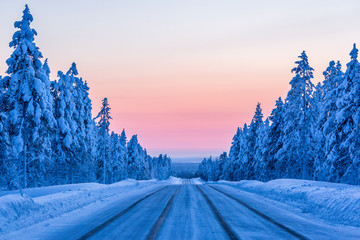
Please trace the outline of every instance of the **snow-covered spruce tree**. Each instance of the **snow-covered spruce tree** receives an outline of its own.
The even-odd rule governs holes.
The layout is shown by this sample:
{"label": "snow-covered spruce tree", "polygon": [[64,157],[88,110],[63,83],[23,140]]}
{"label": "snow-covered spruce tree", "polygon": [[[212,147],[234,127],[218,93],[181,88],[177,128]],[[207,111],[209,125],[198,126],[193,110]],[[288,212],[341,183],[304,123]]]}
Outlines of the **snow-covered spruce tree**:
{"label": "snow-covered spruce tree", "polygon": [[[0,188],[1,188],[5,187],[10,188],[8,182],[9,178],[8,173],[11,162],[9,161],[8,150],[8,143],[9,145],[8,137],[8,133],[6,129],[5,128],[6,115],[4,113],[0,112]],[[1,94],[0,96],[0,102],[1,100]]]}
{"label": "snow-covered spruce tree", "polygon": [[213,160],[213,158],[211,157],[207,159],[206,158],[203,160],[199,166],[199,170],[198,171],[201,178],[206,181],[215,181],[219,180],[218,174],[219,164],[219,160],[217,159]]}
{"label": "snow-covered spruce tree", "polygon": [[286,166],[284,163],[281,165],[276,156],[278,151],[282,148],[282,132],[284,124],[284,104],[280,96],[276,102],[276,107],[272,111],[268,119],[271,121],[267,134],[267,146],[264,152],[263,158],[262,167],[261,166],[262,171],[260,175],[260,180],[264,180],[264,181],[280,177],[282,172],[286,171]]}
{"label": "snow-covered spruce tree", "polygon": [[337,149],[338,153],[333,154],[337,157],[333,164],[334,168],[330,170],[331,180],[338,182],[342,182],[356,184],[360,183],[359,171],[360,163],[360,142],[359,138],[360,134],[360,96],[359,98],[360,90],[360,66],[357,59],[358,55],[358,50],[354,44],[353,50],[350,52],[351,60],[347,65],[347,69],[345,73],[341,88],[341,92],[337,102],[337,132],[339,133],[338,142],[339,144]]}
{"label": "snow-covered spruce tree", "polygon": [[128,177],[134,179],[143,179],[144,175],[144,164],[145,156],[144,151],[138,142],[137,135],[133,135],[129,142],[128,141],[127,150],[127,161],[128,173]]}
{"label": "snow-covered spruce tree", "polygon": [[325,72],[323,72],[324,78],[322,89],[323,93],[323,103],[320,109],[319,118],[316,125],[317,135],[317,144],[316,157],[314,165],[314,179],[319,180],[328,180],[329,175],[329,171],[333,164],[332,153],[336,152],[334,147],[336,143],[338,136],[336,129],[336,115],[337,109],[336,102],[338,98],[340,93],[339,88],[343,79],[343,73],[341,70],[341,65],[339,61],[335,64],[335,61],[331,61]]}
{"label": "snow-covered spruce tree", "polygon": [[229,154],[229,157],[228,161],[226,161],[223,173],[224,179],[229,180],[235,180],[235,175],[234,177],[235,171],[235,170],[240,168],[241,167],[236,164],[240,164],[239,154],[240,152],[240,136],[242,131],[243,130],[238,127],[235,135],[234,135]]}
{"label": "snow-covered spruce tree", "polygon": [[254,179],[260,180],[264,180],[266,178],[263,176],[264,168],[264,167],[268,161],[268,150],[269,152],[268,143],[269,143],[268,138],[270,123],[269,118],[267,118],[258,130],[258,133],[255,145],[255,151],[254,160],[255,160],[253,169],[254,173]]}
{"label": "snow-covered spruce tree", "polygon": [[[155,158],[153,158],[149,155],[146,153],[145,156],[146,156],[145,159],[145,179],[153,179],[155,175],[154,171],[155,171],[154,167],[154,163],[155,159],[154,161]],[[146,148],[145,151],[146,152]]]}
{"label": "snow-covered spruce tree", "polygon": [[240,144],[239,150],[240,148],[238,160],[235,165],[234,180],[239,181],[239,180],[248,179],[247,167],[249,162],[249,155],[250,157],[249,150],[248,136],[249,134],[249,128],[246,123],[245,123],[239,136],[239,146]]}
{"label": "snow-covered spruce tree", "polygon": [[255,159],[256,146],[256,142],[258,138],[259,132],[263,124],[263,119],[262,121],[263,116],[262,112],[261,105],[259,102],[256,107],[255,113],[251,123],[249,127],[249,131],[247,135],[248,151],[248,155],[247,162],[244,162],[245,174],[245,179],[255,179],[255,173],[257,165],[257,159]]}
{"label": "snow-covered spruce tree", "polygon": [[315,122],[311,124],[311,130],[310,128],[312,138],[310,139],[310,143],[313,147],[314,151],[313,152],[314,155],[313,166],[312,165],[313,171],[311,177],[315,179],[317,179],[315,176],[316,166],[318,162],[323,162],[325,157],[324,152],[324,145],[325,139],[322,131],[320,127],[319,128],[319,123],[320,115],[325,104],[323,86],[320,81],[316,86],[315,86],[311,103],[311,107],[314,115],[314,120]]}
{"label": "snow-covered spruce tree", "polygon": [[82,78],[78,76],[78,71],[75,63],[72,64],[66,75],[69,76],[70,80],[73,84],[73,100],[75,104],[75,111],[73,112],[72,119],[76,127],[75,130],[74,141],[76,144],[74,145],[75,149],[73,149],[77,154],[75,159],[77,167],[79,170],[76,175],[76,181],[87,181],[91,168],[92,168],[95,157],[94,153],[91,149],[91,144],[95,139],[94,132],[90,130],[94,129],[94,122],[92,119],[92,112],[91,114],[92,106],[91,100],[89,97],[89,88],[85,80],[85,83]]}
{"label": "snow-covered spruce tree", "polygon": [[154,157],[153,160],[153,167],[154,165],[153,171],[155,171],[154,174],[155,175],[157,179],[162,180],[167,179],[170,177],[171,171],[171,159],[166,155],[162,155],[161,153],[158,157]]}
{"label": "snow-covered spruce tree", "polygon": [[299,55],[300,60],[295,62],[297,66],[291,70],[297,75],[290,81],[291,88],[287,96],[285,103],[284,121],[283,146],[276,155],[281,164],[286,166],[285,172],[282,172],[280,177],[301,178],[306,179],[311,178],[313,169],[313,162],[314,150],[311,144],[312,142],[311,125],[315,122],[313,110],[311,105],[314,86],[311,80],[313,77],[313,68],[309,66],[308,58],[304,50],[300,56]]}
{"label": "snow-covered spruce tree", "polygon": [[108,183],[107,172],[108,174],[108,167],[110,160],[111,156],[110,147],[110,141],[109,130],[110,122],[111,118],[110,113],[111,108],[109,106],[108,99],[104,98],[102,102],[102,106],[100,111],[98,115],[95,119],[99,119],[97,124],[98,128],[98,135],[97,139],[98,143],[97,156],[97,177],[98,181],[104,183]]}
{"label": "snow-covered spruce tree", "polygon": [[219,165],[217,171],[217,173],[218,179],[223,180],[225,179],[224,173],[225,169],[225,165],[226,167],[228,160],[229,162],[229,159],[227,155],[227,152],[223,152],[219,157]]}
{"label": "snow-covered spruce tree", "polygon": [[[112,132],[110,137],[111,145],[111,160],[109,163],[109,170],[110,170],[108,178],[111,183],[119,181],[125,179],[126,177],[125,171],[126,171],[126,139],[125,132],[123,131],[121,135],[121,136]],[[125,139],[125,144],[124,141],[124,137]]]}
{"label": "snow-covered spruce tree", "polygon": [[5,124],[8,126],[10,144],[13,146],[10,154],[12,159],[18,159],[17,169],[21,172],[24,187],[39,186],[45,184],[45,177],[46,167],[51,155],[51,137],[54,120],[52,112],[52,100],[50,90],[50,80],[41,63],[42,54],[34,42],[34,38],[37,34],[35,30],[30,28],[30,23],[34,20],[26,4],[22,19],[23,20],[15,22],[15,28],[20,29],[14,33],[12,41],[10,43],[10,47],[14,48],[14,52],[6,62],[8,66],[7,72],[10,76],[3,78],[5,89],[5,114],[8,116]]}
{"label": "snow-covered spruce tree", "polygon": [[127,139],[126,134],[124,128],[121,134],[119,139],[121,147],[120,158],[121,158],[120,162],[122,163],[121,168],[121,178],[118,180],[123,180],[127,178],[128,177],[127,154]]}
{"label": "snow-covered spruce tree", "polygon": [[205,157],[202,162],[199,165],[198,171],[199,173],[200,178],[204,180],[204,181],[208,181],[207,163],[207,159]]}
{"label": "snow-covered spruce tree", "polygon": [[72,183],[72,174],[78,170],[76,159],[77,159],[76,152],[77,147],[76,134],[77,127],[73,115],[77,114],[74,98],[74,83],[72,78],[68,74],[64,75],[60,70],[58,73],[59,80],[52,82],[52,91],[54,98],[54,114],[57,124],[55,138],[53,145],[54,158],[53,173],[53,183],[58,184]]}
{"label": "snow-covered spruce tree", "polygon": [[117,181],[118,181],[120,173],[119,174],[120,170],[119,165],[120,165],[119,161],[120,159],[119,155],[120,151],[120,146],[119,135],[113,132],[112,132],[110,136],[110,145],[111,153],[110,160],[108,163],[109,174],[108,175],[108,183],[113,183]]}

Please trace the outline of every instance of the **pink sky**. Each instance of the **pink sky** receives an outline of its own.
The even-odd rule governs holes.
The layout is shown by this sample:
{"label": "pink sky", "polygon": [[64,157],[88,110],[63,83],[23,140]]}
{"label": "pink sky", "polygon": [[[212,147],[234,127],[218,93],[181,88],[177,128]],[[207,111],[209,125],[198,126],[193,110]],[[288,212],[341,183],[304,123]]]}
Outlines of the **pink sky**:
{"label": "pink sky", "polygon": [[331,60],[341,60],[344,67],[349,60],[348,54],[354,42],[360,43],[360,18],[358,1],[297,1],[217,1],[213,0],[187,1],[115,1],[69,0],[57,1],[0,1],[0,26],[2,30],[0,37],[0,72],[4,73],[6,69],[5,61],[12,51],[8,46],[14,31],[13,23],[21,18],[23,7],[27,2],[34,17],[33,27],[38,31],[36,42],[44,56],[48,58],[54,80],[58,70],[66,71],[74,60],[77,64],[80,75],[88,81],[95,115],[98,111],[103,97],[108,97],[112,110],[113,121],[110,128],[119,133],[124,127],[128,135],[137,134],[142,145],[152,154],[167,153],[175,159],[185,157],[205,157],[209,155],[216,155],[229,150],[231,139],[237,127],[251,120],[257,102],[261,102],[266,116],[270,113],[277,98],[286,96],[292,75],[290,71],[302,50],[306,50],[311,64],[315,69],[315,82],[322,80],[322,72]]}

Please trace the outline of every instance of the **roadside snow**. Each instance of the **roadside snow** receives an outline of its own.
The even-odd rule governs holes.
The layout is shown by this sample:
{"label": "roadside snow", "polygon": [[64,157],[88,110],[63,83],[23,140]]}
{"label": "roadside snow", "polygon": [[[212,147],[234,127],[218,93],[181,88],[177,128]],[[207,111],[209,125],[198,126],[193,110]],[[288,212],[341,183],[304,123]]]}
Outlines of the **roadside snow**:
{"label": "roadside snow", "polygon": [[204,184],[204,181],[200,178],[193,178],[192,181],[193,179],[193,184],[198,185]]}
{"label": "roadside snow", "polygon": [[180,178],[175,177],[171,176],[170,176],[168,180],[165,181],[168,181],[169,184],[179,185],[183,183],[183,180]]}
{"label": "roadside snow", "polygon": [[[69,184],[53,186],[41,187],[35,188],[31,188],[23,189],[23,193],[31,197],[38,197],[64,191],[79,190],[85,188],[92,188],[100,185],[97,183],[82,183],[80,184]],[[20,194],[19,190],[8,191],[10,190],[3,190],[1,191],[0,192],[0,197],[3,196],[11,194]]]}
{"label": "roadside snow", "polygon": [[235,187],[248,192],[255,193],[268,198],[285,203],[294,207],[301,209],[303,212],[311,214],[334,223],[353,226],[360,227],[360,186],[355,186],[351,185],[325,182],[291,179],[277,179],[265,183],[263,182],[252,180],[245,180],[238,182],[218,181],[218,184],[223,184]]}
{"label": "roadside snow", "polygon": [[[86,206],[97,201],[102,201],[107,198],[113,197],[123,193],[155,184],[166,184],[168,181],[158,181],[154,180],[142,181],[138,181],[130,179],[109,185],[94,183],[75,184],[75,187],[70,185],[39,188],[32,190],[37,197],[32,197],[25,194],[23,198],[18,194],[10,194],[0,197],[0,235],[23,228],[48,219],[54,218],[63,214]],[[62,191],[56,191],[60,189]]]}

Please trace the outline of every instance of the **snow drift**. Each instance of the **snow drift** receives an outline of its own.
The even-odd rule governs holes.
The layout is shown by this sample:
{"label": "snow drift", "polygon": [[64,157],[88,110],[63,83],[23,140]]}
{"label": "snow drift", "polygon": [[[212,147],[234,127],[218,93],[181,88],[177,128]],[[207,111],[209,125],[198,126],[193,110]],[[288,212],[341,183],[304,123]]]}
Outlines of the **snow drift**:
{"label": "snow drift", "polygon": [[248,192],[255,193],[271,199],[279,201],[300,209],[306,213],[310,213],[318,217],[332,222],[338,224],[348,225],[360,227],[360,186],[355,186],[351,185],[316,181],[289,179],[278,179],[267,182],[263,182],[252,180],[244,180],[239,182],[219,181],[218,183],[232,186]]}
{"label": "snow drift", "polygon": [[[23,197],[18,194],[10,194],[0,197],[0,234],[2,234],[20,229],[45,220],[59,216],[63,214],[86,206],[94,202],[103,200],[104,199],[136,189],[145,187],[154,184],[162,183],[155,180],[141,181],[131,180],[127,180],[109,185],[105,185],[96,183],[92,183],[76,184],[77,188],[74,188],[74,186],[68,185],[68,190],[66,190],[57,186],[52,187],[36,188],[36,195],[41,195],[38,197],[31,197],[25,194]],[[56,188],[61,189],[59,192],[55,192]]]}

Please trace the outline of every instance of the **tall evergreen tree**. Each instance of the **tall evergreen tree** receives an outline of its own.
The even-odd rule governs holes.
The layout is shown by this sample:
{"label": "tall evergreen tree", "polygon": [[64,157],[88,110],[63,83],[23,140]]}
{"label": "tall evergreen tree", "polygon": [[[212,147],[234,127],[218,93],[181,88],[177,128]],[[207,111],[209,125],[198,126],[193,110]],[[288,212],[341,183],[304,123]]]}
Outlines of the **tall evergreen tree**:
{"label": "tall evergreen tree", "polygon": [[284,122],[284,104],[280,96],[276,102],[276,107],[272,111],[268,119],[272,122],[269,128],[268,133],[268,145],[266,151],[262,169],[264,170],[261,174],[263,180],[268,180],[276,178],[281,176],[281,173],[286,171],[286,166],[283,162],[279,162],[277,154],[283,145],[283,139],[282,141]]}
{"label": "tall evergreen tree", "polygon": [[107,98],[104,98],[102,102],[102,106],[100,111],[96,119],[100,119],[97,124],[98,126],[98,141],[97,164],[98,169],[97,172],[97,178],[99,182],[107,183],[108,162],[110,161],[111,154],[110,153],[110,139],[109,132],[110,120],[112,119],[110,115],[110,109],[109,104]]}
{"label": "tall evergreen tree", "polygon": [[76,113],[76,109],[73,92],[74,92],[74,83],[72,78],[67,74],[66,75],[59,71],[58,74],[59,80],[52,82],[52,91],[54,98],[54,114],[56,121],[56,133],[53,146],[55,163],[54,161],[54,183],[60,184],[61,183],[71,183],[72,175],[71,175],[74,171],[73,167],[77,166],[76,162],[76,132],[77,126],[73,120]]}
{"label": "tall evergreen tree", "polygon": [[339,61],[335,65],[335,61],[331,61],[326,69],[323,73],[324,77],[323,86],[323,103],[319,113],[319,117],[317,121],[317,145],[314,177],[317,180],[328,180],[329,175],[329,171],[333,164],[332,154],[337,151],[334,147],[337,143],[337,139],[336,124],[337,126],[336,115],[337,109],[336,102],[340,93],[339,88],[343,79],[343,73],[341,70],[341,65]]}
{"label": "tall evergreen tree", "polygon": [[339,181],[347,183],[358,184],[360,183],[360,139],[359,141],[360,132],[360,65],[357,59],[358,55],[358,50],[355,44],[350,54],[351,60],[347,65],[347,70],[344,76],[343,87],[343,92],[337,103],[338,109],[337,117],[338,123],[338,132],[340,132],[339,140],[340,140],[338,159],[336,163],[336,181]]}
{"label": "tall evergreen tree", "polygon": [[255,113],[251,123],[249,127],[249,131],[247,137],[248,149],[248,153],[247,162],[244,162],[245,166],[244,165],[245,169],[246,179],[254,179],[255,177],[255,167],[257,164],[255,157],[256,148],[256,142],[259,134],[259,130],[260,130],[263,124],[263,119],[262,121],[263,116],[261,106],[259,102],[256,107]]}
{"label": "tall evergreen tree", "polygon": [[129,142],[128,141],[127,150],[127,157],[128,173],[128,177],[134,179],[142,179],[144,175],[144,166],[145,156],[144,151],[138,142],[137,135],[133,135]]}
{"label": "tall evergreen tree", "polygon": [[78,77],[78,72],[76,64],[72,62],[72,65],[66,75],[72,80],[69,81],[73,83],[73,101],[75,105],[75,110],[72,116],[72,120],[75,125],[75,137],[74,142],[76,142],[74,151],[76,151],[76,165],[79,170],[77,176],[77,177],[81,179],[87,177],[89,170],[92,166],[95,158],[94,153],[91,149],[91,142],[95,140],[95,132],[90,130],[94,129],[94,122],[92,119],[92,103],[89,97],[89,88],[86,82],[80,77]]}
{"label": "tall evergreen tree", "polygon": [[121,164],[121,178],[120,180],[126,179],[128,177],[127,160],[127,139],[126,134],[124,128],[121,134],[119,139],[121,147],[120,152]]}
{"label": "tall evergreen tree", "polygon": [[50,88],[50,80],[41,63],[42,54],[34,42],[34,38],[37,34],[35,30],[30,27],[33,18],[26,4],[22,19],[23,20],[15,22],[15,28],[20,29],[14,33],[12,41],[10,43],[10,47],[14,48],[14,52],[6,62],[8,66],[7,72],[9,76],[3,79],[6,93],[5,100],[5,112],[8,117],[6,125],[8,126],[9,132],[10,144],[13,146],[11,156],[18,159],[18,169],[22,170],[23,187],[32,186],[38,186],[45,183],[45,178],[46,167],[51,155],[51,132],[55,122],[52,113],[52,106]]}
{"label": "tall evergreen tree", "polygon": [[238,169],[239,171],[240,165],[239,166],[240,162],[239,156],[240,152],[240,135],[243,129],[237,128],[237,131],[233,138],[229,154],[229,160],[225,163],[225,167],[223,175],[224,175],[224,179],[231,180],[235,180],[235,173],[236,169]]}
{"label": "tall evergreen tree", "polygon": [[263,171],[264,173],[264,167],[268,161],[268,150],[269,138],[268,134],[269,134],[270,123],[269,118],[265,119],[264,124],[262,124],[258,130],[258,133],[255,145],[254,165],[253,167],[254,175],[254,179],[264,180]]}
{"label": "tall evergreen tree", "polygon": [[295,73],[294,78],[290,81],[291,89],[288,93],[285,103],[284,121],[283,146],[277,155],[282,163],[280,164],[286,164],[286,169],[282,177],[301,178],[306,179],[310,177],[313,163],[313,149],[311,145],[311,124],[315,121],[313,112],[311,107],[312,97],[314,86],[311,80],[313,77],[313,68],[309,66],[308,58],[304,50],[300,56],[299,55],[300,60],[295,62],[297,66],[291,70]]}

